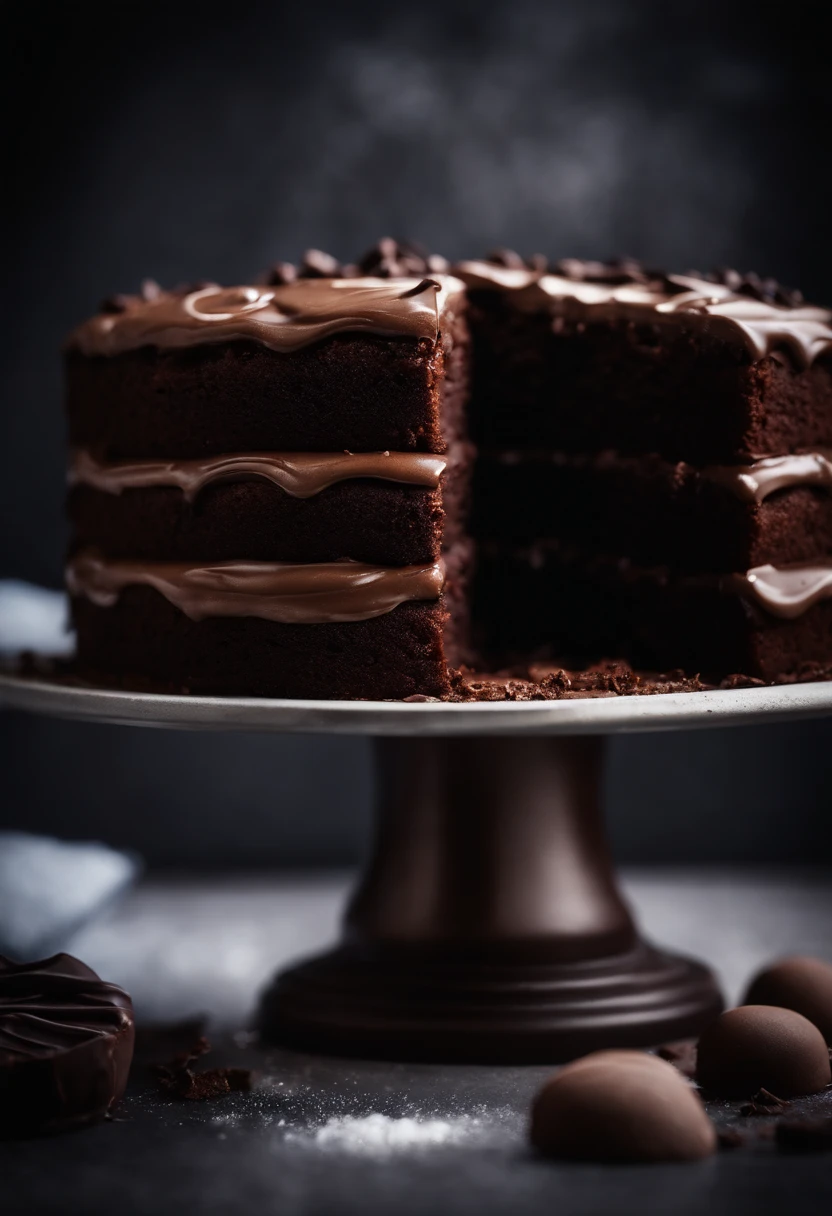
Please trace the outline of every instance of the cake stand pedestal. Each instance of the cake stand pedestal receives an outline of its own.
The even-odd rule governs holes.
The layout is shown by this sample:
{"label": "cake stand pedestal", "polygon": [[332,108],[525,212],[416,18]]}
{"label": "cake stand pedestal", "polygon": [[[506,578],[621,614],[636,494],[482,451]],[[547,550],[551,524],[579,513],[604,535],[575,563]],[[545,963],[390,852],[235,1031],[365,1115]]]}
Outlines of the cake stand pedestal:
{"label": "cake stand pedestal", "polygon": [[0,705],[63,716],[152,726],[371,734],[376,737],[378,804],[376,839],[371,861],[347,908],[342,942],[333,950],[279,974],[263,997],[258,1022],[265,1036],[306,1049],[381,1058],[492,1062],[558,1062],[599,1047],[646,1046],[695,1033],[722,1008],[718,988],[705,965],[658,950],[640,939],[618,890],[608,853],[599,804],[604,735],[617,732],[736,724],[832,714],[832,683],[648,696],[568,699],[557,702],[463,704],[343,702],[171,696],[87,688],[0,675]]}

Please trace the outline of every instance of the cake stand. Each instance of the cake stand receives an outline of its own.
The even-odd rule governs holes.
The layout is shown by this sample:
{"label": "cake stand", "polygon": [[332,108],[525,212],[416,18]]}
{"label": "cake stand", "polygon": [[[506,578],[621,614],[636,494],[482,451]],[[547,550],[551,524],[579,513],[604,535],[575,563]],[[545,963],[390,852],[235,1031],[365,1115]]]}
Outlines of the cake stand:
{"label": "cake stand", "polygon": [[372,858],[346,909],[342,941],[333,950],[280,973],[262,998],[258,1021],[265,1036],[305,1049],[381,1058],[492,1062],[557,1062],[602,1046],[646,1046],[696,1033],[722,1006],[710,970],[698,962],[666,953],[641,940],[615,883],[598,802],[604,736],[617,733],[769,722],[832,713],[832,683],[640,696],[601,696],[523,703],[340,702],[148,694],[82,687],[42,679],[0,675],[0,706],[65,717],[170,728],[336,733],[374,736],[377,768],[377,826]]}

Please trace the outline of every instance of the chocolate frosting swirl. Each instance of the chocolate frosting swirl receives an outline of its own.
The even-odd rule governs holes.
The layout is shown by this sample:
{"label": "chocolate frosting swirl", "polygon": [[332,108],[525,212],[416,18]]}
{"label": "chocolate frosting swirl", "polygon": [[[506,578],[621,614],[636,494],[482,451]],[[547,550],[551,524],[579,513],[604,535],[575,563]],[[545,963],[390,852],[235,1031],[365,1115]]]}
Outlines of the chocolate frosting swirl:
{"label": "chocolate frosting swirl", "polygon": [[133,1026],[132,1001],[122,989],[103,981],[88,967],[70,955],[58,954],[48,959],[26,964],[16,964],[0,955],[0,1064],[48,1056],[76,1047],[85,1040],[124,1033]]}
{"label": "chocolate frosting swirl", "polygon": [[361,478],[370,478],[435,489],[448,463],[448,457],[424,453],[379,452],[361,453],[283,453],[271,452],[210,456],[189,460],[98,462],[88,451],[79,451],[73,454],[69,472],[69,484],[84,484],[116,496],[129,489],[163,486],[179,487],[189,502],[207,485],[217,481],[256,477],[267,479],[293,497],[310,498],[339,481]]}
{"label": "chocolate frosting swirl", "polygon": [[384,567],[349,561],[303,564],[256,562],[221,562],[210,566],[171,562],[106,560],[91,551],[76,555],[67,568],[67,581],[71,594],[84,596],[100,607],[112,607],[125,587],[146,586],[155,589],[190,618],[197,621],[210,617],[256,617],[285,624],[315,624],[364,620],[385,614],[406,601],[437,600],[444,586],[444,566],[441,561],[424,566]]}
{"label": "chocolate frosting swirl", "polygon": [[486,261],[466,261],[453,269],[471,290],[501,291],[517,310],[530,312],[549,311],[553,317],[579,321],[624,319],[696,330],[741,346],[754,361],[762,359],[776,349],[787,349],[799,367],[805,367],[832,350],[832,311],[804,304],[791,307],[731,289],[727,284],[689,276],[645,274],[641,277],[626,273],[604,277],[600,273],[581,278],[521,266],[497,264]]}
{"label": "chocolate frosting swirl", "polygon": [[721,583],[723,591],[739,595],[743,598],[756,603],[768,613],[783,619],[795,619],[821,601],[832,597],[832,557],[810,563],[777,567],[767,564],[752,568],[745,573],[726,576]]}
{"label": "chocolate frosting swirl", "polygon": [[811,452],[768,457],[740,466],[712,466],[702,470],[702,476],[725,487],[743,501],[759,504],[778,490],[800,486],[817,487],[832,492],[832,450],[820,450]]}
{"label": "chocolate frosting swirl", "polygon": [[435,341],[439,334],[443,316],[463,290],[461,283],[448,275],[429,278],[392,279],[364,278],[341,279],[305,278],[281,285],[222,288],[212,284],[187,292],[160,292],[156,295],[127,297],[121,311],[102,313],[84,322],[68,337],[67,346],[86,355],[110,356],[147,345],[163,348],[181,348],[202,344],[241,340],[253,341],[276,351],[291,351],[340,333],[361,332]]}

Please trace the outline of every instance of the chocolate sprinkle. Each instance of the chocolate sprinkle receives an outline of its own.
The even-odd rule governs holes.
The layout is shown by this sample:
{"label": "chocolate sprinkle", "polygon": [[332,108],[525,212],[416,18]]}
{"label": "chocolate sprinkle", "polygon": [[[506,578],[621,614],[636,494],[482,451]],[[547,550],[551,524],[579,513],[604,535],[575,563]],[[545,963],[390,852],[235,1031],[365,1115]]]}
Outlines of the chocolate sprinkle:
{"label": "chocolate sprinkle", "polygon": [[746,296],[768,304],[778,305],[789,308],[799,307],[803,302],[803,294],[798,290],[784,287],[772,278],[764,278],[753,272],[743,274],[731,268],[719,268],[703,276],[698,275],[695,271],[689,272],[692,277],[703,277],[706,281],[721,284],[736,294]]}
{"label": "chocolate sprinkle", "polygon": [[387,278],[446,273],[448,269],[448,261],[439,255],[429,253],[416,243],[396,240],[390,237],[384,237],[360,259],[357,268],[360,274],[374,277]]}

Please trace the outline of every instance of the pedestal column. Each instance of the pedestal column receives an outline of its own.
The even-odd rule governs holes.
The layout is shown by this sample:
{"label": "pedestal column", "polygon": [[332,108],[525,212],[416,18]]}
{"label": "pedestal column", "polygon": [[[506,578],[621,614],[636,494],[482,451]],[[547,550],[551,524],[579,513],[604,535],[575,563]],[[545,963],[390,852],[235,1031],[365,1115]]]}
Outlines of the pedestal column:
{"label": "pedestal column", "polygon": [[377,741],[377,832],[371,862],[347,909],[343,943],[333,951],[280,974],[263,1000],[260,1025],[267,1036],[314,1050],[405,1059],[500,1061],[560,1061],[601,1046],[644,1046],[694,1033],[722,1007],[712,976],[701,964],[662,953],[641,942],[616,886],[598,805],[603,742],[593,738],[397,738]]}

